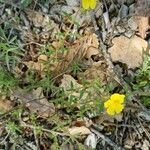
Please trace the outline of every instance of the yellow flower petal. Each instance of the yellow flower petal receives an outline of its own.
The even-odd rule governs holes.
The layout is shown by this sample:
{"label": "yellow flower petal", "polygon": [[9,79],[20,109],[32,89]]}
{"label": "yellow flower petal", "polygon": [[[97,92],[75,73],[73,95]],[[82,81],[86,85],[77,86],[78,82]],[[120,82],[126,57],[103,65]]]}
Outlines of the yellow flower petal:
{"label": "yellow flower petal", "polygon": [[115,108],[117,109],[115,110],[117,114],[121,112],[122,112],[122,111],[124,107],[123,105],[119,105]]}
{"label": "yellow flower petal", "polygon": [[115,93],[113,94],[112,94],[109,100],[108,100],[104,103],[104,107],[105,107],[108,114],[111,115],[117,114],[121,112],[123,112],[121,111],[125,108],[124,107],[123,103],[125,99],[125,95],[116,93]]}
{"label": "yellow flower petal", "polygon": [[93,9],[96,7],[96,0],[89,0],[90,8]]}
{"label": "yellow flower petal", "polygon": [[109,100],[104,103],[104,107],[107,108],[111,105],[111,100]]}
{"label": "yellow flower petal", "polygon": [[121,94],[114,93],[111,97],[110,99],[113,101],[118,101],[118,103],[123,103],[125,99],[125,95]]}
{"label": "yellow flower petal", "polygon": [[114,115],[115,113],[114,108],[113,110],[110,106],[107,110],[107,113],[110,115]]}
{"label": "yellow flower petal", "polygon": [[90,5],[89,0],[82,0],[82,7],[85,9],[89,9]]}

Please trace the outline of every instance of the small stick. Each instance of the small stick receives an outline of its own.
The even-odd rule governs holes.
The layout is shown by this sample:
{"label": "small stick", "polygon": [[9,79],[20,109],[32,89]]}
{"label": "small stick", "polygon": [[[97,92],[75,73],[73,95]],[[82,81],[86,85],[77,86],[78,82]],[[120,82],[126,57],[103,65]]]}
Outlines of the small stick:
{"label": "small stick", "polygon": [[150,134],[146,129],[141,122],[139,117],[137,116],[138,121],[141,127],[145,133],[149,140],[150,142]]}
{"label": "small stick", "polygon": [[[50,133],[54,135],[68,136],[70,134],[58,132],[57,131],[53,131],[48,129],[42,128],[40,128],[42,131]],[[21,126],[26,127],[33,129],[35,129],[39,127],[31,125],[24,123],[26,122],[20,121]]]}
{"label": "small stick", "polygon": [[36,128],[33,129],[33,131],[35,140],[36,146],[37,144],[37,149],[39,150],[40,148],[37,135],[36,130]]}
{"label": "small stick", "polygon": [[[123,128],[123,134],[121,138],[120,143],[122,144],[125,131],[127,127],[125,125]],[[127,114],[127,117],[125,117],[125,124],[127,124],[129,117],[129,111]]]}

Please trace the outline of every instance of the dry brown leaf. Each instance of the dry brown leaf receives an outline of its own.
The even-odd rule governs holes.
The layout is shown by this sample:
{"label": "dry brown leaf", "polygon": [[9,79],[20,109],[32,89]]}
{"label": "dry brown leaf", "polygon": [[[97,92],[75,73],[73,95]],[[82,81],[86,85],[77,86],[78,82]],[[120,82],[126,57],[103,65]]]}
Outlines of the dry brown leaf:
{"label": "dry brown leaf", "polygon": [[0,96],[0,111],[2,112],[6,112],[12,109],[13,105],[13,104],[10,100],[4,99],[3,100]]}
{"label": "dry brown leaf", "polygon": [[113,61],[114,62],[118,61],[123,63],[127,64],[128,68],[134,68],[138,67],[142,64],[143,60],[143,51],[147,49],[148,43],[140,37],[134,36],[131,38],[130,39],[124,36],[120,36],[113,39],[112,41],[114,45],[108,50],[110,54]]}
{"label": "dry brown leaf", "polygon": [[[72,61],[76,59],[80,60],[85,57],[85,58],[89,58],[93,55],[97,55],[99,52],[98,48],[99,46],[99,42],[97,37],[96,34],[92,33],[87,33],[85,36],[77,40],[72,44],[70,46],[70,44],[66,42],[65,44],[68,49],[68,51],[66,51],[63,53],[59,51],[61,45],[59,41],[53,41],[52,45],[54,53],[49,56],[49,58],[45,55],[40,55],[37,62],[32,61],[28,61],[24,62],[27,66],[28,68],[41,72],[42,76],[45,68],[41,60],[47,61],[48,60],[49,60],[49,68],[53,73],[54,76],[56,76],[67,70],[71,65]],[[62,61],[56,61],[58,60],[64,60]]]}
{"label": "dry brown leaf", "polygon": [[43,61],[48,61],[48,57],[45,55],[41,55],[38,57],[38,61],[36,62],[32,61],[24,62],[25,65],[30,69],[38,71],[42,73],[43,73],[43,72],[45,68],[44,63],[43,65]]}
{"label": "dry brown leaf", "polygon": [[44,65],[42,63],[38,62],[28,61],[29,62],[24,62],[25,65],[30,69],[42,72],[44,69]]}
{"label": "dry brown leaf", "polygon": [[90,127],[92,124],[92,120],[89,119],[85,117],[83,118],[78,118],[74,121],[73,121],[71,126],[74,127],[72,126],[79,127],[83,126]]}
{"label": "dry brown leaf", "polygon": [[95,79],[99,79],[102,83],[102,84],[106,84],[107,78],[107,66],[105,61],[97,61],[99,62],[94,62],[91,68],[88,68],[85,72],[79,73],[78,74],[78,78],[81,82],[83,79],[86,80],[91,81]]}
{"label": "dry brown leaf", "polygon": [[45,55],[41,54],[40,56],[39,54],[38,61],[48,61],[48,57]]}
{"label": "dry brown leaf", "polygon": [[[83,59],[85,57],[91,57],[88,55],[92,55],[92,51],[94,55],[95,54],[98,54],[99,52],[98,53],[99,42],[97,37],[96,34],[92,33],[88,33],[88,34],[81,38],[77,40],[72,44],[70,45],[66,43],[67,47],[68,47],[68,51],[66,51],[63,55],[63,56],[58,54],[56,57],[60,60],[59,56],[61,57],[61,61],[63,59],[65,60],[60,63],[58,63],[56,69],[55,68],[56,75],[65,70],[68,69],[74,59],[75,60],[77,58],[79,60]],[[52,44],[54,45],[53,46],[57,49],[59,46],[60,45],[56,42]]]}
{"label": "dry brown leaf", "polygon": [[53,41],[51,45],[52,45],[52,46],[55,50],[60,49],[61,46],[59,42],[57,41]]}
{"label": "dry brown leaf", "polygon": [[140,36],[144,39],[146,36],[146,31],[148,30],[149,26],[149,18],[144,16],[138,16],[137,18],[137,22],[139,30],[139,32]]}
{"label": "dry brown leaf", "polygon": [[98,55],[99,53],[99,49],[94,47],[90,47],[87,51],[85,57],[85,58],[90,59],[91,59],[91,56],[94,55]]}
{"label": "dry brown leaf", "polygon": [[[65,75],[67,74],[63,75],[63,79],[61,81],[61,85],[59,86],[63,88],[65,93],[66,93],[66,96],[67,94],[69,98],[71,96],[80,97],[80,92],[83,88],[83,86],[81,84],[77,83],[77,81],[70,75]],[[89,93],[84,93],[83,97],[82,95],[82,100],[86,98],[88,94]],[[73,86],[74,91],[70,90]]]}
{"label": "dry brown leaf", "polygon": [[70,90],[73,84],[73,88],[77,89],[81,89],[83,86],[81,84],[77,83],[77,81],[70,75],[65,74],[64,73],[63,78],[61,81],[61,85],[59,86],[64,88],[64,91]]}
{"label": "dry brown leaf", "polygon": [[91,132],[87,127],[83,126],[81,127],[73,127],[68,129],[70,134],[73,135],[78,135],[76,134],[82,135],[86,135],[91,133]]}
{"label": "dry brown leaf", "polygon": [[26,105],[32,113],[37,113],[39,117],[42,117],[43,118],[51,116],[55,111],[55,107],[54,107],[53,103],[49,103],[43,94],[42,89],[40,88],[37,89],[29,92],[25,92],[21,89],[14,91],[13,95],[21,100],[22,103]]}
{"label": "dry brown leaf", "polygon": [[42,27],[46,26],[49,22],[50,20],[48,16],[47,15],[43,15],[43,13],[42,12],[38,12],[33,10],[28,9],[26,12],[29,20],[32,21],[35,27]]}

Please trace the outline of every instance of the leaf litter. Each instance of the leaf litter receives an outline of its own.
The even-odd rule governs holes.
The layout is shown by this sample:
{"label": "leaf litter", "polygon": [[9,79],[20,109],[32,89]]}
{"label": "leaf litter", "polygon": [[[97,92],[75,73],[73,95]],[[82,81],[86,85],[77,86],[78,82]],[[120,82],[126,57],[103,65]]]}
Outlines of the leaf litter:
{"label": "leaf litter", "polygon": [[40,88],[37,89],[29,92],[24,92],[23,90],[19,89],[13,92],[13,95],[17,98],[21,100],[21,103],[25,104],[28,109],[29,107],[29,110],[33,113],[38,113],[36,114],[40,117],[45,117],[43,118],[53,115],[55,111],[55,107],[54,107],[53,103],[49,103],[45,97],[44,96],[42,92],[42,89]]}
{"label": "leaf litter", "polygon": [[[100,149],[107,147],[107,149],[116,148],[120,149],[121,146],[126,149],[149,149],[149,130],[148,125],[149,119],[149,115],[138,106],[138,108],[131,107],[125,108],[124,112],[113,117],[108,116],[105,111],[100,110],[104,101],[108,99],[109,93],[120,92],[124,92],[123,89],[111,73],[109,64],[106,58],[103,47],[100,47],[103,41],[111,57],[111,61],[118,73],[120,78],[126,78],[129,84],[135,84],[135,80],[129,77],[136,73],[136,69],[143,63],[144,50],[148,47],[147,41],[145,39],[148,28],[148,19],[147,15],[143,17],[137,13],[135,18],[134,12],[143,9],[134,7],[136,1],[112,1],[98,2],[96,10],[85,12],[80,11],[79,0],[72,2],[68,1],[64,4],[62,1],[54,2],[48,2],[44,4],[37,1],[30,4],[25,10],[17,11],[13,5],[11,8],[9,2],[5,4],[11,9],[3,10],[2,19],[10,21],[11,26],[10,35],[12,36],[16,35],[25,54],[20,64],[15,68],[16,74],[22,82],[19,88],[11,92],[14,97],[13,101],[7,100],[0,100],[0,109],[6,113],[12,110],[14,105],[23,104],[29,111],[29,115],[27,112],[27,118],[30,118],[31,113],[42,119],[36,121],[35,127],[32,126],[34,118],[27,127],[34,130],[34,134],[30,132],[31,136],[34,136],[34,140],[29,141],[22,136],[25,140],[26,145],[31,145],[31,147],[41,147],[45,149],[55,148],[59,146],[74,149],[81,143],[86,150],[89,147]],[[47,73],[51,76],[55,85],[51,85],[49,81],[44,82],[43,87],[35,87],[31,90],[23,90],[29,85],[32,78],[38,83],[42,80],[47,79]],[[103,40],[101,41],[99,35],[94,33],[95,25],[93,19],[96,18],[96,22],[98,29]],[[81,64],[74,74],[72,67],[78,60]],[[8,143],[6,133],[4,129],[0,134],[2,135],[2,140]],[[91,123],[87,125],[85,120],[77,121],[84,116],[88,117]],[[68,145],[67,139],[68,133],[72,135],[70,137],[72,144]],[[57,136],[50,139],[48,133],[51,133],[62,136]],[[20,22],[16,19],[16,15],[13,11],[19,14]],[[26,79],[30,72],[33,72],[33,77]],[[139,105],[133,100],[130,104],[133,106]],[[43,133],[38,135],[41,126]],[[29,123],[28,120],[24,119],[24,124]],[[72,136],[77,136],[81,135],[74,140]],[[112,89],[105,93],[105,89]],[[59,97],[60,92],[65,95]],[[141,38],[137,36],[138,30]],[[138,117],[143,120],[142,124]],[[7,26],[4,21],[3,26]],[[28,110],[24,109],[24,114]],[[17,144],[21,147],[21,142]],[[139,18],[142,22],[135,19]],[[141,90],[146,91],[143,87]],[[93,87],[89,86],[93,83]],[[44,138],[44,143],[41,142]],[[75,144],[76,140],[79,141]],[[88,98],[89,102],[86,101]]]}

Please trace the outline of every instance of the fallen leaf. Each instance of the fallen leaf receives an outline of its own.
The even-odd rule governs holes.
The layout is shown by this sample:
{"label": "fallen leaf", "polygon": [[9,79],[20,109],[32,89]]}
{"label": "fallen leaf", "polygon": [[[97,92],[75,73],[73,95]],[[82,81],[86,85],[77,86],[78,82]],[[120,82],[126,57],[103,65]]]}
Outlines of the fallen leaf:
{"label": "fallen leaf", "polygon": [[33,22],[34,26],[37,27],[46,27],[46,24],[47,26],[50,22],[50,19],[48,15],[45,15],[41,12],[36,11],[28,9],[26,12],[27,15],[29,20],[32,22]]}
{"label": "fallen leaf", "polygon": [[25,65],[30,69],[35,70],[41,72],[44,70],[44,65],[40,62],[28,61],[29,62],[24,62]]}
{"label": "fallen leaf", "polygon": [[41,54],[38,58],[38,61],[47,61],[48,59],[46,55]]}
{"label": "fallen leaf", "polygon": [[104,60],[102,61],[94,62],[92,66],[90,67],[92,68],[88,68],[85,72],[78,73],[78,76],[79,80],[83,81],[81,80],[85,79],[83,80],[94,81],[92,80],[99,79],[102,83],[100,84],[106,84],[107,79],[106,75],[107,77],[107,66],[105,61]]}
{"label": "fallen leaf", "polygon": [[[65,93],[67,93],[65,94],[69,96],[67,97],[73,96],[80,97],[80,92],[83,88],[83,86],[81,84],[77,83],[77,81],[70,75],[65,75],[67,74],[63,75],[63,79],[61,81],[61,85],[59,86],[63,88]],[[84,93],[82,97],[82,100],[86,98],[88,95],[88,93]],[[73,88],[75,90],[70,90]]]}
{"label": "fallen leaf", "polygon": [[28,61],[27,63],[27,61],[23,63],[28,67],[28,68],[34,70],[39,71],[43,76],[45,67],[43,63],[44,61],[48,61],[48,57],[45,55],[40,55],[37,59],[39,60],[36,62],[32,61]]}
{"label": "fallen leaf", "polygon": [[137,0],[136,3],[136,10],[135,14],[136,12],[136,17],[135,17],[137,21],[139,29],[140,36],[143,38],[147,37],[146,36],[146,32],[149,26],[150,9],[150,1],[148,0]]}
{"label": "fallen leaf", "polygon": [[26,92],[21,89],[19,89],[13,92],[13,95],[17,98],[19,98],[22,103],[26,105],[32,113],[37,113],[39,117],[45,118],[50,116],[55,112],[55,108],[53,104],[54,103],[49,103],[43,94],[43,93],[41,88],[36,88],[38,89],[28,92]]}
{"label": "fallen leaf", "polygon": [[149,150],[150,149],[150,145],[149,141],[145,140],[144,139],[143,144],[141,148],[141,150]]}
{"label": "fallen leaf", "polygon": [[[86,35],[78,40],[75,41],[73,45],[71,45],[70,49],[66,55],[65,57],[68,61],[72,61],[76,55],[79,58],[83,58],[85,56],[89,56],[90,51],[94,50],[92,49],[98,49],[93,51],[96,51],[96,54],[100,52],[98,52],[99,42],[96,34],[92,33],[87,33]],[[94,53],[95,55],[95,52]]]}
{"label": "fallen leaf", "polygon": [[137,18],[137,22],[139,30],[139,32],[140,36],[144,39],[146,36],[146,31],[148,30],[149,26],[149,18],[144,16],[138,16]]}
{"label": "fallen leaf", "polygon": [[127,64],[128,68],[134,68],[138,67],[142,64],[143,60],[143,54],[144,50],[146,50],[148,45],[146,41],[139,37],[135,36],[131,38],[130,39],[124,36],[120,36],[113,39],[112,41],[114,45],[110,48],[108,50],[110,54],[113,61],[113,62],[117,62],[118,61]]}
{"label": "fallen leaf", "polygon": [[92,148],[93,149],[95,149],[98,142],[98,139],[94,133],[90,133],[92,134],[89,134],[84,143],[84,145],[85,145]]}
{"label": "fallen leaf", "polygon": [[71,126],[81,127],[82,126],[90,127],[92,124],[92,120],[89,119],[85,117],[84,118],[80,119],[82,118],[78,118],[77,120],[73,121]]}
{"label": "fallen leaf", "polygon": [[[88,55],[92,55],[92,51],[94,55],[99,53],[98,49],[99,45],[99,42],[97,37],[96,34],[92,33],[88,33],[83,37],[81,38],[76,40],[73,44],[66,43],[66,45],[68,48],[69,49],[62,54],[60,56],[59,52],[56,53],[58,53],[55,57],[55,59],[62,60],[64,60],[59,63],[55,64],[55,71],[53,72],[56,72],[55,75],[56,76],[62,72],[67,69],[71,66],[72,61],[76,59],[81,60],[84,58],[91,57]],[[56,49],[60,47],[60,44],[56,42],[53,42],[53,46],[58,52],[58,49]]]}
{"label": "fallen leaf", "polygon": [[86,135],[91,133],[91,132],[87,127],[83,126],[81,127],[73,127],[68,129],[70,134],[73,135],[78,135],[76,134],[82,135]]}
{"label": "fallen leaf", "polygon": [[10,100],[4,99],[3,100],[0,96],[0,111],[3,112],[7,112],[12,109],[13,105],[13,104]]}

